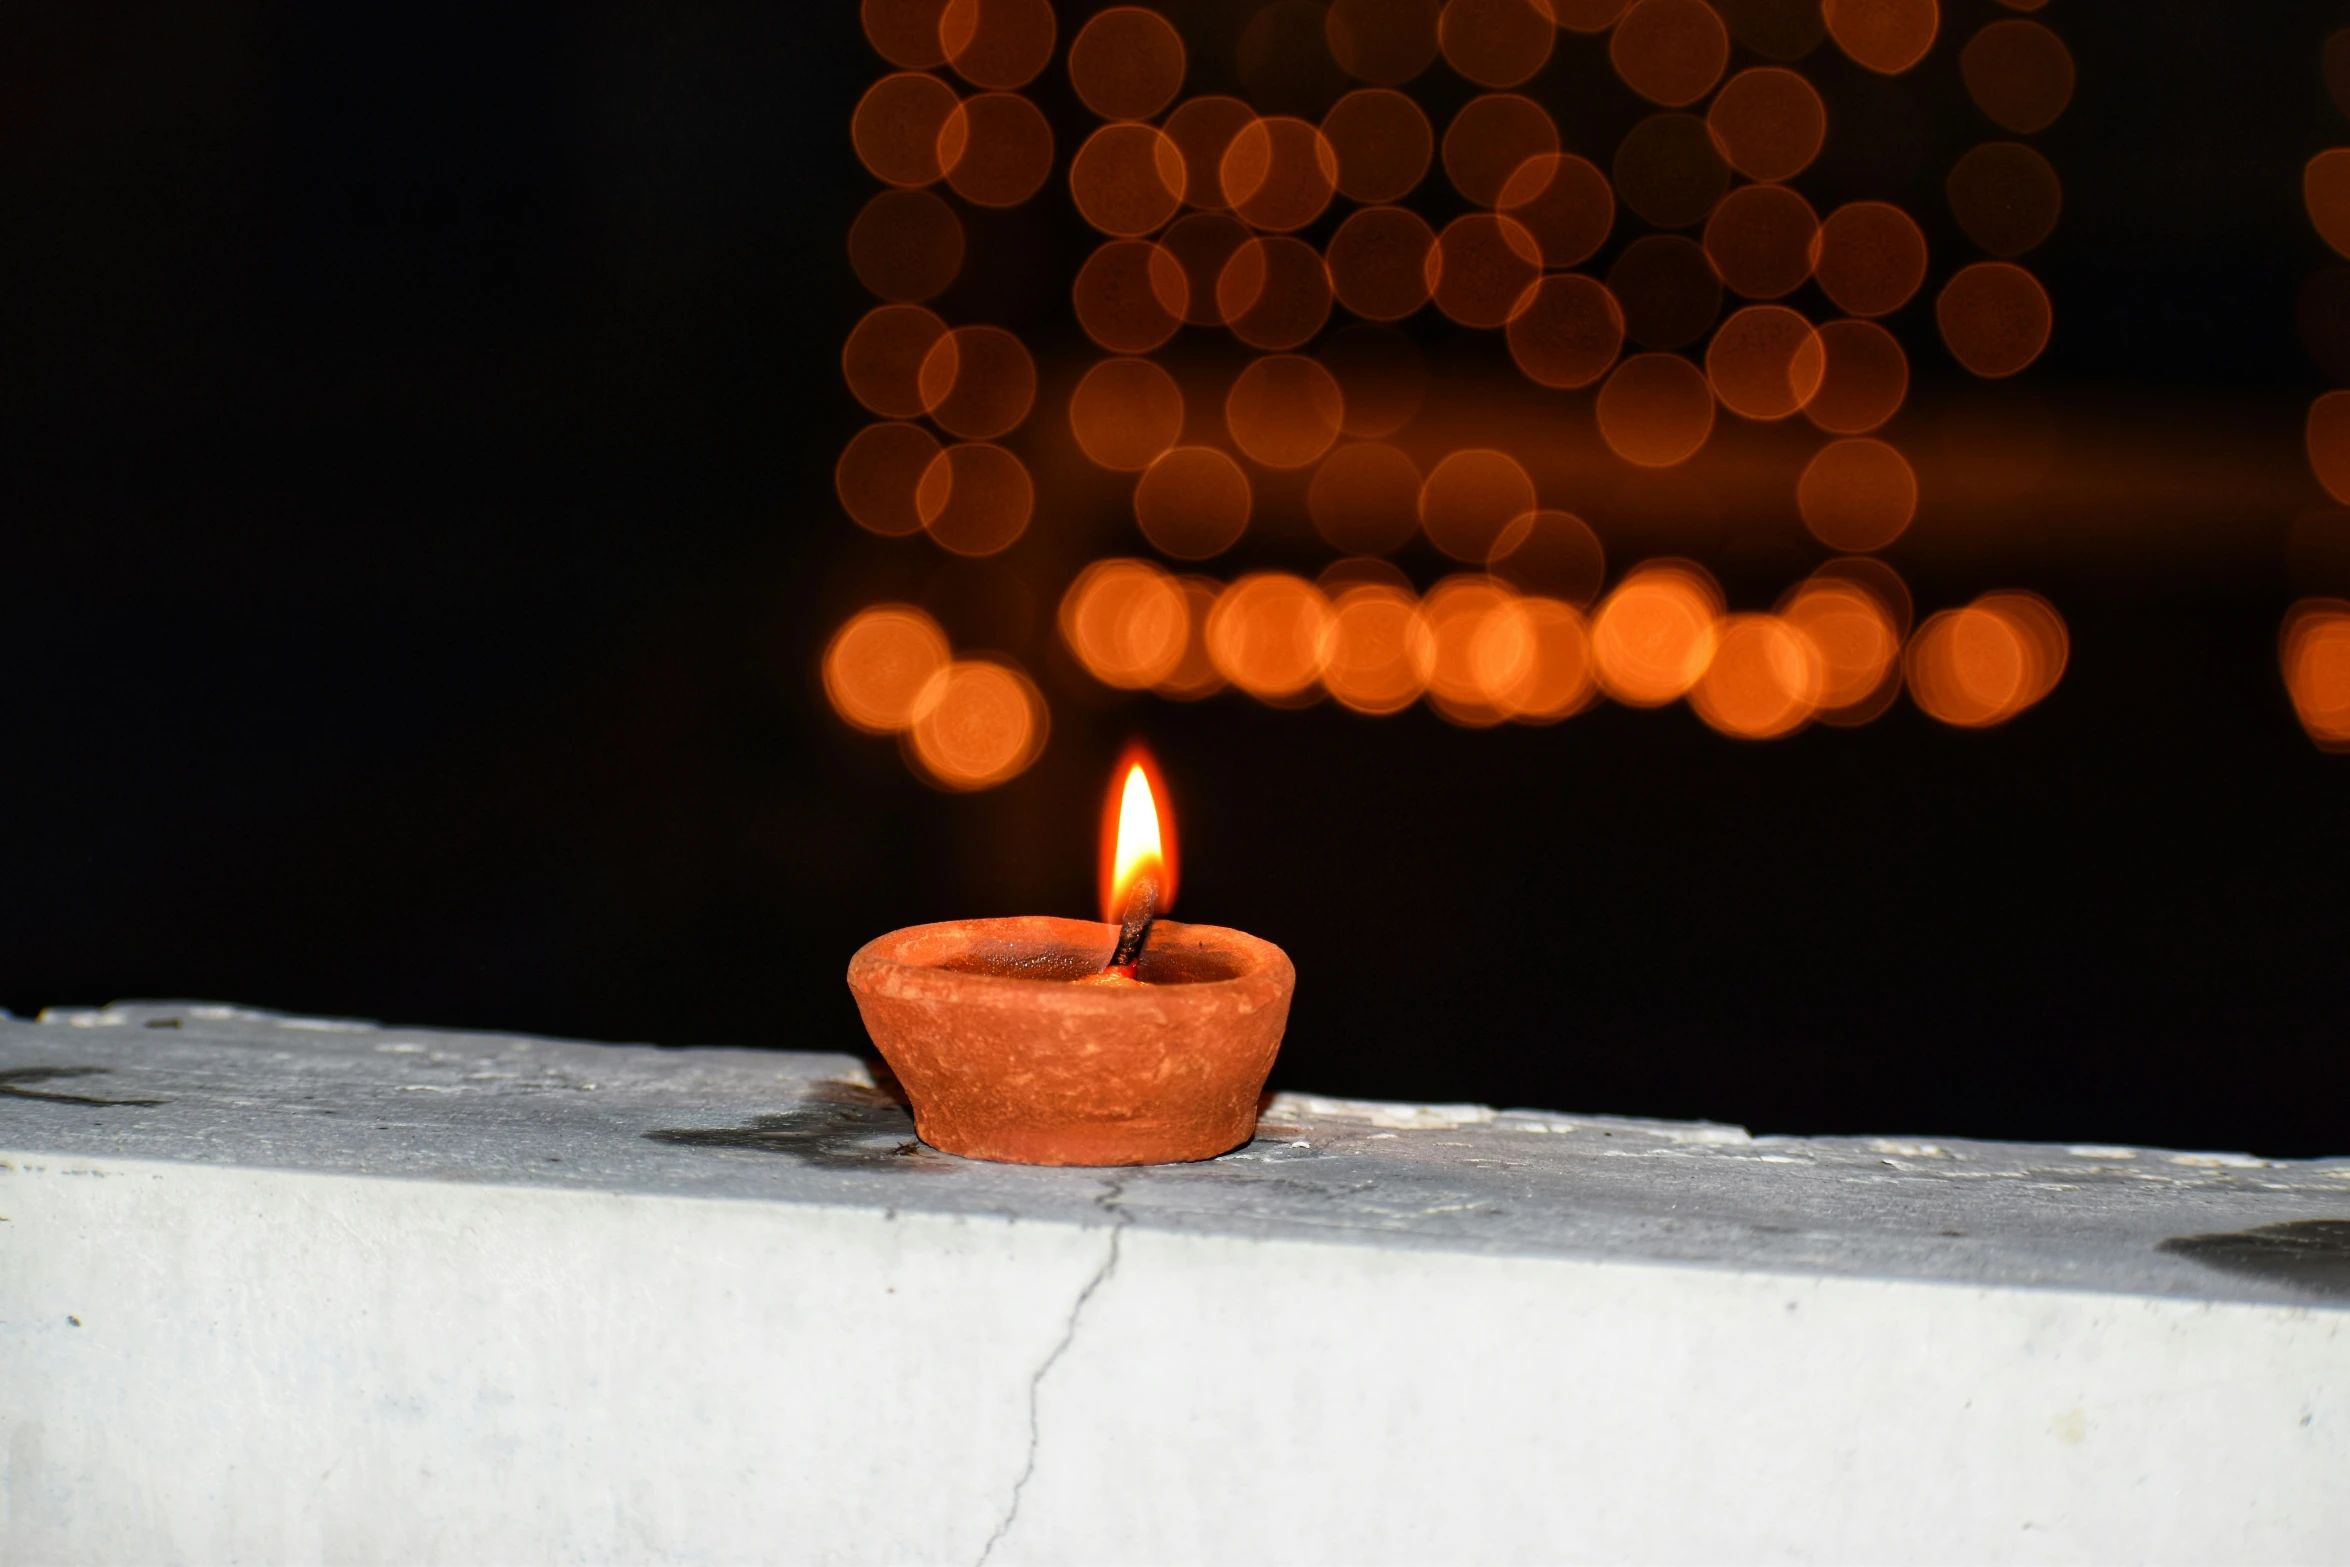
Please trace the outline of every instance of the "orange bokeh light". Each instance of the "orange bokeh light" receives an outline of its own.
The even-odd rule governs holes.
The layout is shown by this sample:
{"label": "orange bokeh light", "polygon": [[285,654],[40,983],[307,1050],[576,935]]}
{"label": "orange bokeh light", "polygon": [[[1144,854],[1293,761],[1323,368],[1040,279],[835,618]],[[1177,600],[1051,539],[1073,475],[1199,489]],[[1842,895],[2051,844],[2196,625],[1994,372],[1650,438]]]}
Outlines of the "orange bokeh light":
{"label": "orange bokeh light", "polygon": [[1363,714],[1384,715],[1402,710],[1417,700],[1426,688],[1435,660],[1435,642],[1411,593],[1385,584],[1361,583],[1339,591],[1326,621],[1321,678],[1324,687],[1339,704]]}
{"label": "orange bokeh light", "polygon": [[1863,553],[1883,548],[1905,531],[1917,510],[1918,487],[1914,472],[1898,450],[1877,438],[1859,437],[1835,441],[1822,448],[1806,466],[1797,484],[1798,507],[1807,528],[1821,541],[1838,550]]}
{"label": "orange bokeh light", "polygon": [[2307,599],[2295,604],[2285,620],[2279,643],[2281,669],[2295,712],[2308,735],[2321,749],[2331,752],[2350,751],[2350,602],[2330,599]]}
{"label": "orange bokeh light", "polygon": [[1062,598],[1058,620],[1062,638],[1093,678],[1118,689],[1146,689],[1167,680],[1181,665],[1190,635],[1189,610],[1184,590],[1166,570],[1145,560],[1111,559],[1093,563],[1081,571]]}
{"label": "orange bokeh light", "polygon": [[2350,391],[2335,390],[2314,399],[2305,423],[2305,447],[2314,475],[2335,501],[2350,506]]}
{"label": "orange bokeh light", "polygon": [[1688,228],[1704,221],[1728,190],[1731,172],[1704,120],[1686,113],[1659,113],[1643,120],[1619,143],[1612,164],[1613,189],[1627,207],[1649,224],[1660,229]]}
{"label": "orange bokeh light", "polygon": [[1991,255],[2008,258],[2027,253],[2045,240],[2054,228],[2062,212],[2062,184],[2052,165],[2037,150],[2019,143],[2003,142],[1978,145],[1959,160],[1944,183],[1952,214],[1970,240]]}
{"label": "orange bokeh light", "polygon": [[1808,200],[1785,186],[1752,183],[1729,193],[1716,208],[1703,230],[1703,245],[1720,278],[1734,292],[1750,299],[1777,299],[1798,287],[1812,275],[1820,224]]}
{"label": "orange bokeh light", "polygon": [[1152,233],[1169,222],[1178,210],[1187,179],[1183,157],[1173,140],[1153,126],[1122,120],[1099,128],[1081,145],[1070,166],[1070,191],[1081,216],[1093,227],[1109,235],[1132,238]]}
{"label": "orange bokeh light", "polygon": [[1160,13],[1137,6],[1116,6],[1096,14],[1079,31],[1068,51],[1067,66],[1073,87],[1089,109],[1107,120],[1143,120],[1159,113],[1179,92],[1186,67],[1186,49],[1176,29]]}
{"label": "orange bokeh light", "polygon": [[[1493,628],[1477,651],[1480,661],[1489,667],[1515,667],[1518,673],[1500,688],[1501,703],[1512,719],[1525,724],[1554,723],[1586,708],[1598,693],[1587,621],[1576,606],[1546,597],[1520,597],[1512,622]],[[1512,639],[1523,639],[1529,656],[1519,657],[1509,644]]]}
{"label": "orange bokeh light", "polygon": [[1892,567],[1880,558],[1865,555],[1839,557],[1825,562],[1814,572],[1811,580],[1855,587],[1871,596],[1884,611],[1893,626],[1896,642],[1907,639],[1914,617],[1914,600],[1906,583]]}
{"label": "orange bokeh light", "polygon": [[944,633],[930,616],[912,605],[884,604],[860,611],[831,637],[821,661],[822,682],[835,712],[850,725],[870,733],[897,733],[914,722],[918,701],[934,676],[946,667],[952,654]]}
{"label": "orange bokeh light", "polygon": [[1040,693],[1022,672],[994,660],[972,659],[953,662],[931,678],[917,704],[917,711],[906,737],[906,748],[932,781],[952,791],[975,791],[996,786],[1023,772],[1043,749],[1049,727],[1048,711]]}
{"label": "orange bokeh light", "polygon": [[1307,225],[1325,210],[1336,190],[1339,158],[1328,140],[1310,123],[1287,115],[1254,119],[1233,136],[1219,161],[1219,179],[1225,202],[1250,227],[1267,232],[1287,232]]}
{"label": "orange bokeh light", "polygon": [[989,443],[965,442],[947,447],[925,467],[916,489],[916,508],[933,540],[952,553],[974,557],[993,555],[1010,546],[1025,532],[1034,508],[1034,485],[1024,465],[1009,451]]}
{"label": "orange bokeh light", "polygon": [[2075,85],[2075,66],[2070,52],[2054,32],[2037,22],[2009,19],[1990,24],[1977,33],[1960,54],[1961,72],[1969,93],[1985,114],[2003,127],[2019,134],[2035,134],[2054,122],[2069,104]]}
{"label": "orange bokeh light", "polygon": [[1555,270],[1575,266],[1592,256],[1608,238],[1615,216],[1614,194],[1601,170],[1587,160],[1567,153],[1533,157],[1520,164],[1503,184],[1498,207],[1532,235],[1540,250],[1544,267]]}
{"label": "orange bokeh light", "polygon": [[1461,195],[1479,207],[1499,206],[1504,186],[1514,172],[1529,159],[1559,152],[1559,130],[1547,111],[1531,99],[1516,93],[1490,93],[1471,100],[1452,118],[1442,142],[1442,158],[1448,179]]}
{"label": "orange bokeh light", "polygon": [[1723,406],[1742,417],[1760,421],[1778,420],[1798,412],[1818,392],[1825,372],[1825,356],[1818,333],[1800,313],[1779,305],[1759,305],[1742,308],[1725,321],[1708,345],[1705,375]]}
{"label": "orange bokeh light", "polygon": [[1036,387],[1036,368],[1026,349],[1012,333],[993,326],[966,326],[946,332],[928,350],[917,373],[917,386],[923,403],[933,421],[951,434],[974,440],[991,440],[1008,433],[1024,422],[1033,404]]}
{"label": "orange bokeh light", "polygon": [[1531,287],[1541,275],[1542,259],[1539,246],[1525,229],[1507,216],[1472,212],[1452,220],[1440,234],[1425,263],[1433,302],[1442,313],[1464,326],[1487,329],[1504,326],[1530,298]]}
{"label": "orange bokeh light", "polygon": [[1608,52],[1617,75],[1636,93],[1664,106],[1678,108],[1694,103],[1714,87],[1728,62],[1730,39],[1718,14],[1702,0],[1637,0],[1615,25]]}
{"label": "orange bokeh light", "polygon": [[1898,75],[1916,64],[1929,51],[1940,25],[1938,0],[1822,0],[1822,14],[1830,35],[1845,54],[1863,67],[1883,75]]}
{"label": "orange bokeh light", "polygon": [[864,406],[888,419],[913,419],[928,412],[921,390],[921,369],[932,347],[947,333],[944,323],[929,310],[909,305],[885,305],[868,312],[851,331],[843,349],[842,369],[849,388]]}
{"label": "orange bokeh light", "polygon": [[939,442],[918,425],[892,422],[870,425],[852,438],[835,467],[836,491],[845,510],[858,525],[886,537],[906,536],[923,531],[915,494],[921,476],[940,451]]}
{"label": "orange bokeh light", "polygon": [[1401,207],[1366,207],[1349,216],[1329,241],[1326,262],[1336,301],[1357,316],[1376,321],[1396,321],[1411,315],[1429,301],[1428,261],[1437,236],[1420,215]]}
{"label": "orange bokeh light", "polygon": [[1760,740],[1784,737],[1802,728],[1816,711],[1824,684],[1820,654],[1809,637],[1776,615],[1742,614],[1730,616],[1719,622],[1716,647],[1706,669],[1688,692],[1691,706],[1710,727],[1736,738]]}
{"label": "orange bokeh light", "polygon": [[1963,609],[1942,612],[1921,623],[1905,654],[1905,668],[1912,697],[1927,715],[1957,727],[1988,727],[2007,721],[2045,696],[2061,674],[2066,656],[2064,625],[2051,606],[2033,594],[1992,594]]}
{"label": "orange bokeh light", "polygon": [[1279,351],[1301,346],[1322,329],[1335,296],[1325,258],[1310,245],[1291,236],[1251,238],[1234,251],[1217,275],[1214,292],[1218,315],[1238,339],[1254,348]]}
{"label": "orange bokeh light", "polygon": [[1207,647],[1217,670],[1233,685],[1260,699],[1286,701],[1306,695],[1320,677],[1330,606],[1316,586],[1288,573],[1268,572],[1243,576],[1223,591],[1209,615],[1206,628]]}
{"label": "orange bokeh light", "polygon": [[1224,269],[1240,249],[1253,241],[1250,232],[1238,220],[1223,212],[1194,212],[1182,217],[1159,236],[1152,278],[1158,281],[1154,291],[1161,307],[1188,325],[1221,326],[1227,323],[1216,290]]}
{"label": "orange bokeh light", "polygon": [[860,19],[868,40],[883,58],[907,70],[926,70],[944,63],[946,57],[939,38],[939,21],[946,0],[861,0]]}
{"label": "orange bokeh light", "polygon": [[1734,169],[1756,181],[1775,182],[1789,180],[1811,164],[1824,144],[1827,112],[1818,92],[1800,73],[1771,65],[1743,70],[1721,88],[1705,116],[1717,146]]}
{"label": "orange bokeh light", "polygon": [[1538,384],[1559,389],[1579,388],[1593,383],[1614,364],[1625,338],[1625,315],[1612,294],[1601,283],[1581,274],[1555,274],[1541,278],[1507,324],[1506,335],[1512,358],[1526,376]]}
{"label": "orange bokeh light", "polygon": [[851,116],[852,145],[868,171],[888,183],[909,188],[938,180],[945,171],[940,154],[939,136],[960,101],[954,89],[936,77],[914,71],[885,76],[868,88]]}
{"label": "orange bokeh light", "polygon": [[1875,595],[1850,581],[1814,576],[1790,591],[1777,612],[1782,620],[1809,640],[1817,656],[1820,683],[1816,701],[1820,717],[1829,721],[1866,710],[1871,717],[1892,697],[1887,685],[1898,664],[1901,638],[1893,619]]}
{"label": "orange bokeh light", "polygon": [[1955,275],[1936,299],[1936,317],[1946,346],[1969,372],[1987,379],[2009,377],[2030,365],[2047,345],[2053,317],[2047,292],[2030,272],[2007,262],[1970,264]]}
{"label": "orange bokeh light", "polygon": [[1050,175],[1055,143],[1048,122],[1031,101],[1011,92],[984,92],[963,100],[948,116],[938,134],[939,157],[949,184],[963,199],[977,206],[1002,209],[1016,206],[1035,194]]}
{"label": "orange bokeh light", "polygon": [[1180,260],[1166,248],[1141,240],[1115,240],[1098,247],[1081,267],[1072,289],[1074,313],[1085,333],[1104,349],[1121,354],[1145,354],[1164,344],[1182,324],[1194,295]]}
{"label": "orange bokeh light", "polygon": [[1884,202],[1863,201],[1840,206],[1821,223],[1813,273],[1823,291],[1841,309],[1857,317],[1875,317],[1890,313],[1912,298],[1925,278],[1928,260],[1926,241],[1916,221],[1898,207]]}
{"label": "orange bokeh light", "polygon": [[1470,81],[1489,88],[1512,88],[1534,75],[1549,57],[1554,39],[1553,24],[1534,0],[1449,0],[1439,17],[1438,34],[1441,51],[1454,70]]}
{"label": "orange bokeh light", "polygon": [[1233,139],[1256,119],[1255,111],[1243,100],[1222,94],[1186,99],[1163,121],[1162,130],[1173,140],[1184,158],[1187,176],[1183,197],[1187,205],[1217,211],[1227,206],[1220,182],[1220,165]]}
{"label": "orange bokeh light", "polygon": [[1640,467],[1655,468],[1673,467],[1695,455],[1712,432],[1716,400],[1704,374],[1679,355],[1652,353],[1633,356],[1621,362],[1603,386],[1596,403],[1596,421],[1604,441],[1617,456]]}
{"label": "orange bokeh light", "polygon": [[2339,254],[2350,257],[2350,148],[2332,148],[2315,155],[2304,168],[2303,185],[2304,205],[2320,237]]}
{"label": "orange bokeh light", "polygon": [[1385,555],[1410,541],[1419,531],[1418,498],[1424,480],[1409,456],[1393,446],[1365,440],[1335,447],[1322,461],[1308,490],[1307,509],[1321,537],[1335,548],[1352,555]]}
{"label": "orange bokeh light", "polygon": [[1133,497],[1137,522],[1146,538],[1163,553],[1184,560],[1206,559],[1231,547],[1246,530],[1254,497],[1247,476],[1230,456],[1211,447],[1177,446],[1160,455],[1142,474]]}
{"label": "orange bokeh light", "polygon": [[1711,577],[1691,562],[1651,562],[1634,569],[1600,604],[1591,621],[1591,646],[1598,681],[1608,695],[1627,706],[1660,707],[1687,693],[1704,674],[1714,655],[1722,602]]}
{"label": "orange bokeh light", "polygon": [[1871,321],[1846,319],[1827,323],[1817,329],[1824,357],[1824,369],[1818,389],[1804,407],[1805,416],[1818,427],[1835,434],[1860,435],[1880,427],[1900,409],[1906,395],[1910,375],[1905,354],[1891,334]]}
{"label": "orange bokeh light", "polygon": [[1434,467],[1420,489],[1418,508],[1421,525],[1436,548],[1456,560],[1482,565],[1511,521],[1537,508],[1536,488],[1522,465],[1505,453],[1490,449],[1470,449],[1451,452]]}
{"label": "orange bokeh light", "polygon": [[1431,590],[1422,608],[1433,651],[1426,690],[1429,703],[1446,720],[1468,727],[1491,727],[1511,717],[1510,695],[1535,676],[1537,651],[1532,629],[1516,594],[1503,584],[1480,574],[1464,574],[1446,578]]}
{"label": "orange bokeh light", "polygon": [[1021,87],[1041,73],[1050,59],[1058,30],[1050,0],[948,0],[940,15],[938,34],[946,61],[969,82],[984,88],[1009,89]]}
{"label": "orange bokeh light", "polygon": [[1070,397],[1069,416],[1073,436],[1091,461],[1113,471],[1139,472],[1176,443],[1181,434],[1186,404],[1180,389],[1169,372],[1147,359],[1117,358],[1102,361],[1090,369]]}
{"label": "orange bokeh light", "polygon": [[1337,439],[1343,424],[1344,403],[1337,381],[1318,361],[1302,355],[1282,354],[1259,358],[1242,369],[1228,392],[1225,405],[1226,425],[1235,445],[1252,460],[1266,467],[1285,469],[1306,467],[1321,457]]}
{"label": "orange bokeh light", "polygon": [[1332,56],[1351,77],[1386,87],[1397,86],[1421,74],[1438,56],[1439,0],[1333,0],[1325,16],[1325,37]]}
{"label": "orange bokeh light", "polygon": [[959,219],[945,202],[928,190],[894,189],[877,194],[862,209],[850,229],[847,246],[851,265],[861,284],[876,295],[891,302],[912,303],[931,298],[949,286],[960,271],[965,251],[965,236]]}
{"label": "orange bokeh light", "polygon": [[1319,128],[1337,158],[1337,192],[1354,202],[1368,206],[1397,201],[1421,183],[1430,165],[1434,149],[1433,132],[1425,112],[1408,96],[1382,87],[1348,92],[1326,113]]}

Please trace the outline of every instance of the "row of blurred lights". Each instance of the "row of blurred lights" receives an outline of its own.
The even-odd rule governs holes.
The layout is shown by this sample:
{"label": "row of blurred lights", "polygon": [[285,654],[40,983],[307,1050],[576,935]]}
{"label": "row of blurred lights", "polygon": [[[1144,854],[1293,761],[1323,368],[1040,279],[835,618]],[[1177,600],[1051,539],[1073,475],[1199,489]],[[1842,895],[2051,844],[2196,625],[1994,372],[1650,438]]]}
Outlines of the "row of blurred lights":
{"label": "row of blurred lights", "polygon": [[[2325,752],[2350,752],[2350,601],[2313,597],[2293,604],[2283,620],[2279,641],[2281,673],[2298,718],[2314,743]],[[2303,167],[2303,205],[2317,234],[2338,257],[2350,258],[2350,147],[2335,147],[2318,153]],[[2305,448],[2316,479],[2337,502],[2350,504],[2350,389],[2324,392],[2313,401],[2305,422]],[[2302,332],[2314,355],[2337,381],[2350,379],[2350,356],[2341,352],[2337,332],[2327,331],[2328,319],[2350,314],[2350,273],[2336,269],[2313,276],[2303,287],[2300,309]],[[2321,77],[2337,111],[2350,118],[2350,27],[2331,34],[2320,52]]]}
{"label": "row of blurred lights", "polygon": [[[1569,600],[1521,592],[1497,576],[1461,573],[1420,595],[1384,561],[1342,560],[1315,582],[1283,572],[1251,573],[1229,583],[1172,574],[1148,560],[1110,559],[1089,565],[1062,598],[1061,638],[1093,678],[1110,687],[1194,701],[1231,686],[1273,707],[1306,707],[1326,696],[1354,712],[1383,717],[1422,702],[1461,727],[1555,723],[1603,698],[1646,709],[1685,699],[1704,722],[1723,734],[1752,741],[1788,736],[1814,721],[1850,728],[1881,715],[1905,685],[1921,710],[1949,725],[1986,728],[2018,715],[2053,690],[2070,652],[2065,624],[2046,600],[2022,591],[1996,592],[1910,628],[1908,592],[1888,567],[1868,558],[1834,562],[1789,591],[1771,613],[1730,613],[1704,568],[1679,559],[1642,562],[1588,613]],[[919,608],[886,604],[859,613],[836,633],[823,656],[823,683],[837,713],[866,732],[897,734],[927,777],[956,789],[986,788],[1018,774],[1041,749],[1048,724],[1045,702],[1025,673],[998,658],[953,658],[945,633]]]}

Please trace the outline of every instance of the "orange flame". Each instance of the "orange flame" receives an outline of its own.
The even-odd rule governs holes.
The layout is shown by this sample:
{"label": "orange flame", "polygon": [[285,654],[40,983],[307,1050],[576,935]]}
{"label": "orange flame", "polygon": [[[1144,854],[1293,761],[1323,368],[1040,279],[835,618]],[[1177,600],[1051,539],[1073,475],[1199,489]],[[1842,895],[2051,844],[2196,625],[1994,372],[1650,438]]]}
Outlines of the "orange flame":
{"label": "orange flame", "polygon": [[1139,743],[1129,747],[1113,773],[1102,822],[1100,887],[1104,920],[1115,923],[1121,918],[1126,898],[1138,874],[1155,873],[1160,884],[1156,907],[1162,913],[1173,904],[1177,882],[1176,845],[1164,782],[1154,758]]}

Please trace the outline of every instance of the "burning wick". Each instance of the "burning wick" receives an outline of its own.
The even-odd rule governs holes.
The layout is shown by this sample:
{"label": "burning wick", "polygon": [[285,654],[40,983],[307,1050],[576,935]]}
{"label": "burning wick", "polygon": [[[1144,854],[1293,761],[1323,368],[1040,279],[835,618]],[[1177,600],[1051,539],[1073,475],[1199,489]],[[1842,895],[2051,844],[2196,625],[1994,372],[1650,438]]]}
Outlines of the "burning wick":
{"label": "burning wick", "polygon": [[1165,867],[1159,812],[1144,765],[1137,759],[1126,768],[1116,811],[1112,904],[1122,933],[1103,974],[1134,980],[1142,950],[1161,901]]}

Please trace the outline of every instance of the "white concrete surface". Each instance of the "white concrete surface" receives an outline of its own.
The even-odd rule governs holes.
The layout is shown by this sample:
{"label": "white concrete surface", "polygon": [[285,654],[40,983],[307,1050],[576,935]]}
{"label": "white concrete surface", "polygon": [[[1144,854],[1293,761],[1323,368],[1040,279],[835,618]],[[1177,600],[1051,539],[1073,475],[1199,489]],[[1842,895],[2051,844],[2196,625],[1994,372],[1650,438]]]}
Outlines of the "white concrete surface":
{"label": "white concrete surface", "polygon": [[1210,1165],[1118,1172],[1007,1170],[928,1153],[851,1057],[583,1045],[314,1022],[155,1003],[0,1026],[0,1561],[1374,1562],[2350,1560],[2350,1162],[1891,1140],[1750,1139],[1735,1129],[1481,1109],[1277,1101],[1257,1144]]}

